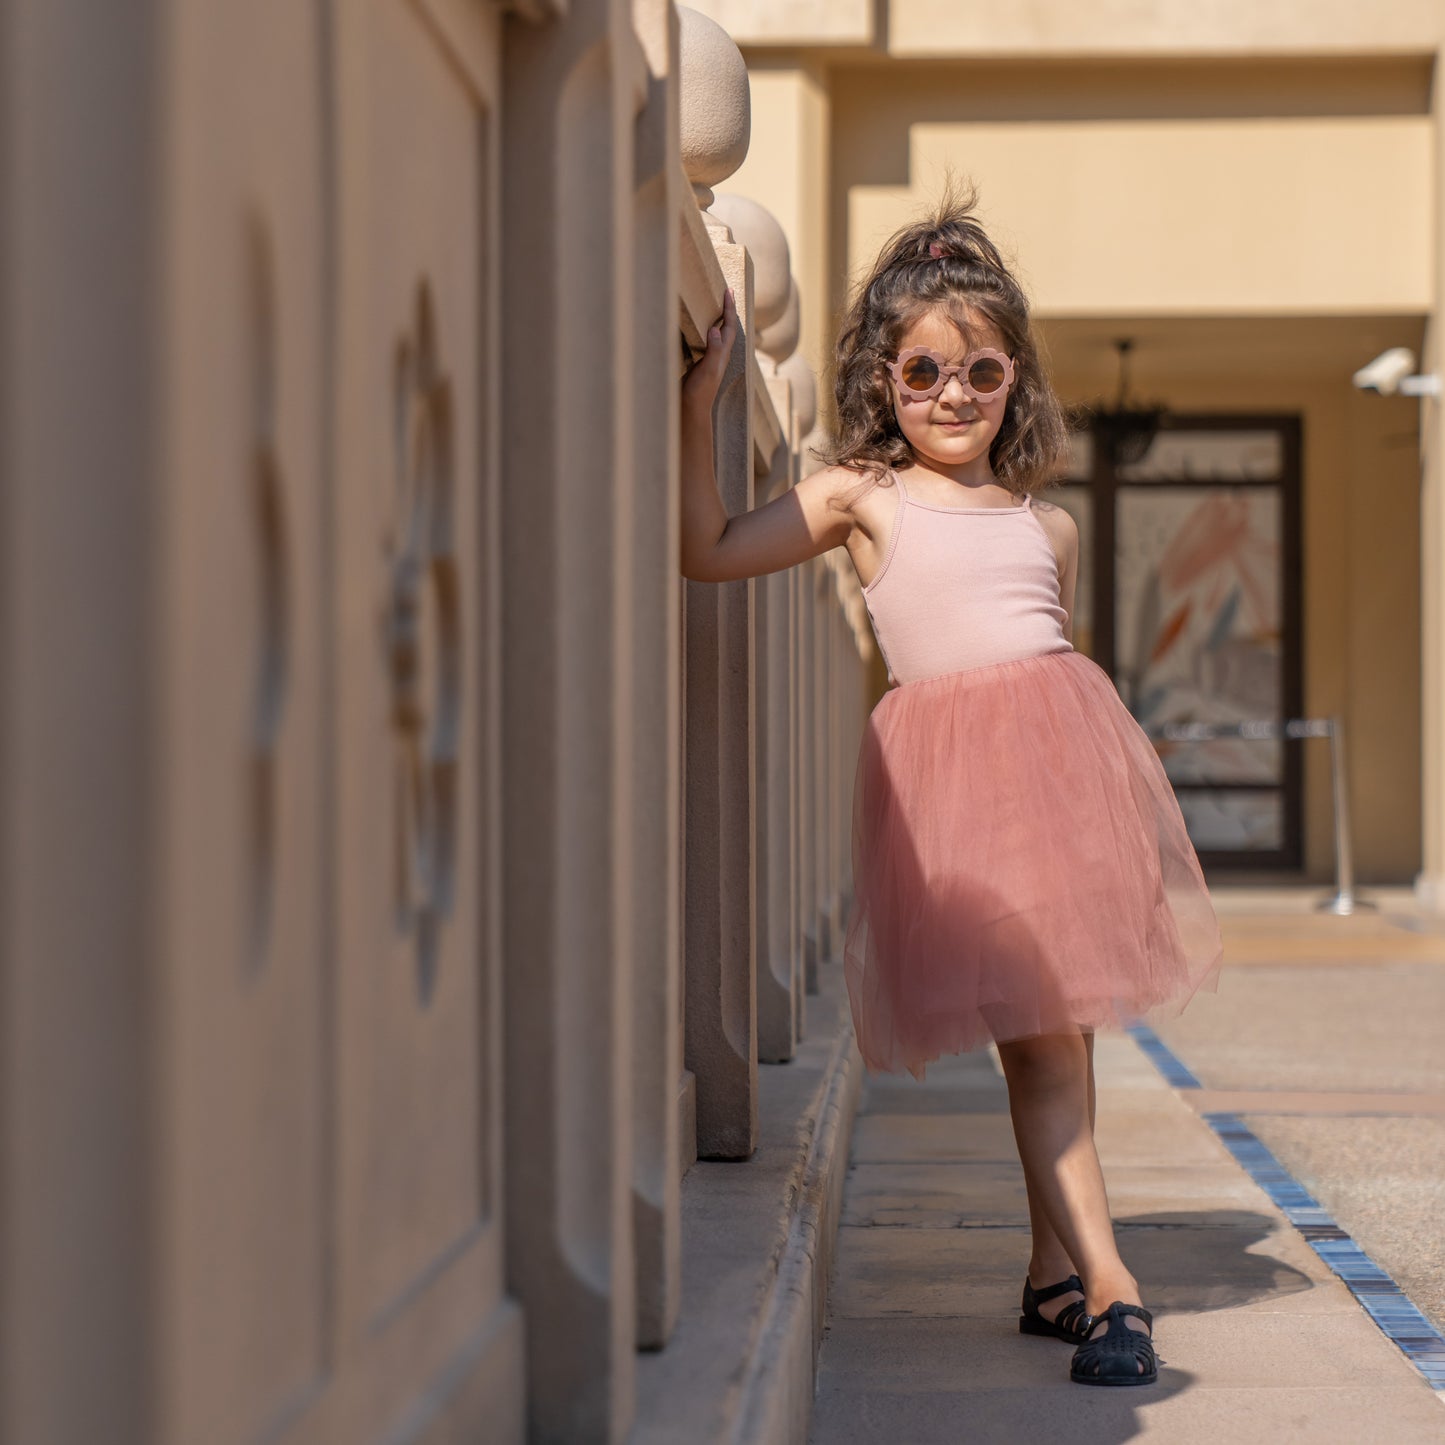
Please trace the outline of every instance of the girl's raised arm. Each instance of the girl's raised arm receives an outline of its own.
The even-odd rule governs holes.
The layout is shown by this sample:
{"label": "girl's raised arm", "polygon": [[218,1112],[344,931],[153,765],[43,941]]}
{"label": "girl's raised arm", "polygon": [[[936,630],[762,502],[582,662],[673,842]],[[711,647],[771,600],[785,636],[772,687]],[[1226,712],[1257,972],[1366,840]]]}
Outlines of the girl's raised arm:
{"label": "girl's raised arm", "polygon": [[845,543],[852,527],[851,515],[839,505],[840,483],[848,479],[833,468],[811,474],[783,495],[758,508],[729,518],[719,495],[714,471],[712,409],[738,328],[731,290],[725,294],[723,318],[708,331],[706,352],[687,373],[682,384],[681,431],[681,572],[690,580],[720,582],[777,572]]}

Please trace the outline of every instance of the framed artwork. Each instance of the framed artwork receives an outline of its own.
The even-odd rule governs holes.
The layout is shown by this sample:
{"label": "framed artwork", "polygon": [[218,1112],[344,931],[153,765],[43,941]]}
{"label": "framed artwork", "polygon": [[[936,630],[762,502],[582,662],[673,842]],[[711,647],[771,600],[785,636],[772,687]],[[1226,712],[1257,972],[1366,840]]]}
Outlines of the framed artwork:
{"label": "framed artwork", "polygon": [[[1119,464],[1100,434],[1077,434],[1070,480],[1050,497],[1072,513],[1082,545],[1073,642],[1110,673],[1126,705],[1147,730],[1167,722],[1274,723],[1301,716],[1300,559],[1300,421],[1296,416],[1177,416],[1168,418],[1142,459]],[[1302,742],[1247,736],[1194,741],[1154,739],[1203,865],[1275,871],[1299,868],[1302,860]]]}

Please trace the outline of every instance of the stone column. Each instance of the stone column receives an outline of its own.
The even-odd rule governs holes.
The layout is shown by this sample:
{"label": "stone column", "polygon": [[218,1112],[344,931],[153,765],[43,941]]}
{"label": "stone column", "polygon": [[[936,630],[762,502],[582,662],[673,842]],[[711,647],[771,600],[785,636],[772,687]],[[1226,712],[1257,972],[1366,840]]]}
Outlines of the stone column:
{"label": "stone column", "polygon": [[[791,943],[790,858],[792,835],[788,725],[791,649],[788,630],[789,592],[787,573],[777,572],[755,581],[755,751],[757,782],[755,833],[758,1052],[760,1062],[783,1062],[793,1056],[800,1033],[799,990],[794,989]],[[767,211],[733,196],[718,195],[710,213],[727,221],[736,239],[745,244],[755,265],[755,291],[774,303],[769,311],[756,309],[759,364],[773,409],[785,428],[768,472],[755,479],[752,506],[761,506],[785,493],[794,481],[795,434],[790,383],[777,373],[777,366],[796,346],[798,309],[789,278],[787,240]],[[785,297],[781,309],[775,304],[779,291]]]}
{"label": "stone column", "polygon": [[820,897],[821,920],[819,937],[828,939],[824,960],[832,962],[836,957],[833,904],[836,881],[837,792],[836,761],[837,708],[840,678],[838,639],[839,622],[836,599],[836,582],[833,572],[834,558],[828,555],[827,594],[824,601],[825,633],[825,709],[820,732],[820,740],[824,758],[824,787],[826,799],[825,850],[825,871]]}
{"label": "stone column", "polygon": [[[788,699],[792,653],[789,637],[789,589],[786,571],[759,578],[756,586],[757,692],[755,715],[758,789],[757,828],[758,1045],[760,1062],[783,1062],[793,1056],[800,1033],[791,957],[790,852],[792,835]],[[758,480],[755,495],[760,506],[791,487],[793,454],[787,441],[777,450],[773,471]],[[775,376],[767,378],[768,389],[781,418],[790,413],[790,386]]]}
{"label": "stone column", "polygon": [[671,0],[631,0],[646,65],[646,101],[637,121],[634,209],[634,496],[627,528],[630,564],[620,570],[626,614],[619,628],[624,709],[618,716],[620,795],[628,799],[629,821],[618,855],[632,918],[633,991],[633,1230],[637,1253],[637,1345],[653,1349],[664,1345],[676,1322],[681,1298],[680,1126],[679,1077],[682,1071],[681,982],[681,580],[677,565],[679,538],[677,345],[678,207],[693,203],[680,184],[677,15]]}
{"label": "stone column", "polygon": [[816,992],[815,932],[811,908],[815,859],[812,740],[813,698],[813,576],[814,562],[792,570],[794,601],[793,749],[795,761],[794,794],[798,859],[793,908],[796,947],[802,967],[805,993]]}
{"label": "stone column", "polygon": [[832,863],[828,906],[834,958],[841,958],[844,917],[844,880],[846,875],[850,820],[847,804],[850,792],[847,749],[848,723],[853,686],[860,665],[844,601],[846,578],[852,565],[840,550],[835,555],[833,614],[834,662],[833,703],[830,734],[832,817],[831,841]]}
{"label": "stone column", "polygon": [[[648,87],[626,0],[571,0],[564,17],[539,25],[512,19],[505,38],[502,208],[509,243],[503,257],[502,382],[503,679],[505,990],[508,1283],[526,1308],[530,1440],[570,1445],[625,1439],[632,1419],[636,1336],[634,1233],[632,960],[626,949],[631,886],[619,883],[618,853],[634,841],[617,822],[629,809],[618,779],[619,729],[634,676],[619,671],[620,551],[632,522],[634,379],[633,319],[636,107]],[[561,385],[537,386],[527,356],[551,357],[564,369]],[[658,363],[649,346],[642,370],[655,377]]]}
{"label": "stone column", "polygon": [[[802,745],[803,650],[802,635],[808,568],[792,568],[787,575],[789,660],[788,715],[789,778],[789,951],[791,987],[794,995],[799,1039],[807,1036],[807,973],[803,929],[804,920],[803,873],[808,834],[804,804],[807,750]],[[805,457],[802,447],[815,426],[817,389],[814,373],[801,353],[795,350],[777,365],[777,375],[789,382],[792,416],[794,486],[804,473]]]}
{"label": "stone column", "polygon": [[0,696],[0,1033],[0,1134],[4,1150],[0,1203],[0,1437],[12,1442],[149,1444],[158,1437],[156,1385],[165,1367],[154,1278],[164,1242],[151,1223],[160,1159],[153,1055],[161,1016],[156,995],[163,753],[155,722],[159,682],[157,574],[164,567],[159,421],[163,383],[156,313],[162,281],[164,120],[156,100],[166,71],[162,5],[145,2],[107,15],[78,0],[16,1],[0,17],[0,140],[5,158],[0,183],[0,510],[0,650],[6,682]]}
{"label": "stone column", "polygon": [[817,992],[817,938],[816,901],[819,848],[815,731],[820,710],[817,698],[817,569],[821,564],[815,558],[799,571],[800,609],[799,683],[800,695],[799,743],[802,792],[800,826],[803,848],[800,907],[800,928],[802,941],[806,992]]}
{"label": "stone column", "polygon": [[841,813],[845,821],[844,834],[839,840],[840,925],[845,931],[853,899],[851,840],[852,807],[858,757],[867,716],[868,665],[875,646],[860,585],[851,566],[840,566],[837,574],[841,605],[847,627],[845,639],[846,674],[840,710],[839,777]]}
{"label": "stone column", "polygon": [[[719,584],[686,582],[684,934],[685,966],[685,1064],[694,1076],[697,1155],[706,1158],[748,1158],[758,1142],[754,897],[753,582],[749,579]],[[711,185],[731,174],[746,153],[748,138],[747,73],[740,54],[721,27],[695,12],[680,7],[680,90],[683,163],[702,207],[712,205]],[[724,505],[731,516],[751,506],[753,469],[749,349],[755,329],[752,267],[746,251],[719,220],[707,225],[725,283],[733,289],[742,330],[719,393],[714,415],[716,477]]]}
{"label": "stone column", "polygon": [[822,556],[818,560],[816,625],[817,629],[816,684],[818,713],[815,721],[814,742],[817,772],[818,844],[817,891],[814,902],[819,961],[824,962],[834,958],[830,903],[833,865],[832,834],[835,804],[832,788],[832,745],[833,683],[835,665],[833,635],[835,603],[831,559]]}
{"label": "stone column", "polygon": [[809,991],[817,991],[817,964],[829,956],[822,903],[828,873],[828,809],[826,763],[827,697],[827,595],[832,583],[826,562],[821,556],[810,563],[808,622],[809,698],[808,730],[804,740],[808,756],[810,802],[811,864],[806,912],[806,949]]}

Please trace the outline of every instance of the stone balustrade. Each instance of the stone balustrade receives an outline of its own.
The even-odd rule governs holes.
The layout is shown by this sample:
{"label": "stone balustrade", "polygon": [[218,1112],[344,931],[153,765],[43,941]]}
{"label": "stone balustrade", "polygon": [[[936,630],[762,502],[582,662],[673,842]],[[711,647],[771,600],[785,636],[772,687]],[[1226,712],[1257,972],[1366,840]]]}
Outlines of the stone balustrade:
{"label": "stone balustrade", "polygon": [[755,1169],[761,1098],[810,1040],[808,1001],[836,959],[847,901],[848,804],[870,644],[848,568],[827,557],[756,581],[702,586],[679,577],[678,380],[732,285],[744,328],[717,405],[717,477],[732,513],[782,495],[812,465],[817,383],[796,351],[800,312],[784,234],[765,209],[723,189],[749,147],[748,74],[716,25],[665,0],[370,0],[340,7],[271,0],[160,1],[106,19],[82,0],[25,1],[6,16],[0,82],[11,99],[0,272],[5,697],[0,722],[1,1055],[0,1438],[53,1445],[404,1441],[623,1442],[635,1423],[640,1351],[668,1353],[684,1320],[685,1182],[696,1159]]}
{"label": "stone balustrade", "polygon": [[[861,666],[873,644],[865,617],[859,633],[845,597],[852,569],[822,557],[798,571],[815,578],[809,589],[786,573],[731,584],[687,584],[689,810],[685,852],[688,862],[686,979],[689,1067],[696,1085],[697,1149],[701,1157],[746,1158],[757,1144],[756,1062],[789,1059],[804,1028],[804,981],[840,940],[847,860],[822,829],[848,829],[843,813],[858,733],[843,721],[862,717]],[[722,386],[716,416],[718,483],[730,513],[763,504],[798,481],[816,412],[816,380],[798,352],[800,294],[791,274],[787,237],[769,211],[746,196],[715,190],[744,159],[748,144],[747,76],[725,31],[694,11],[681,10],[683,163],[702,214],[684,208],[682,274],[683,332],[695,350],[721,306],[720,283],[733,286],[745,339]],[[807,707],[794,683],[801,663],[815,659]],[[694,755],[718,758],[718,773],[690,767]],[[850,708],[839,690],[844,676],[857,683]],[[737,664],[720,670],[716,658],[730,646]],[[709,289],[709,249],[720,273]],[[842,632],[853,661],[841,657]]]}

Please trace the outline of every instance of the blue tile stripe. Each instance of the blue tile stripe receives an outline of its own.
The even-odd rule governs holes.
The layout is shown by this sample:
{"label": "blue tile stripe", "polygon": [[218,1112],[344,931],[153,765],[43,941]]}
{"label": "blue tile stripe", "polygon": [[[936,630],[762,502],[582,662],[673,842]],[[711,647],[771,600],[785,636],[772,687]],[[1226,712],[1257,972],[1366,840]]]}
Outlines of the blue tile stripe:
{"label": "blue tile stripe", "polygon": [[1166,1080],[1175,1088],[1198,1089],[1203,1087],[1198,1079],[1151,1028],[1142,1024],[1137,1024],[1129,1028],[1128,1032]]}
{"label": "blue tile stripe", "polygon": [[[1237,1161],[1264,1190],[1334,1274],[1344,1282],[1364,1310],[1411,1361],[1434,1390],[1445,1389],[1445,1336],[1423,1315],[1389,1275],[1360,1248],[1235,1113],[1208,1113],[1201,1116]],[[1201,1089],[1200,1081],[1150,1028],[1138,1024],[1128,1031],[1170,1084],[1180,1089]]]}

